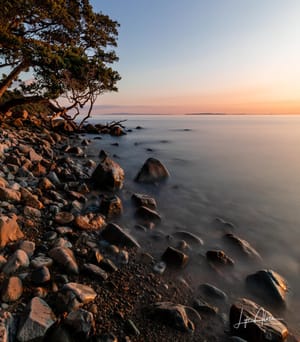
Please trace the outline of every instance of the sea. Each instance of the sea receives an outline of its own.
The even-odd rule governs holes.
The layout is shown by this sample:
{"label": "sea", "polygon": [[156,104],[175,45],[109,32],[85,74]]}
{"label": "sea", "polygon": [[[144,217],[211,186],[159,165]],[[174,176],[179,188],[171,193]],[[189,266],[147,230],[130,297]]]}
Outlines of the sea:
{"label": "sea", "polygon": [[[187,250],[190,260],[186,268],[178,271],[178,277],[183,277],[190,286],[196,289],[202,283],[210,283],[224,290],[229,295],[229,304],[239,297],[247,297],[259,303],[259,299],[250,294],[245,284],[246,276],[262,269],[271,269],[277,272],[287,280],[289,286],[287,310],[274,311],[277,317],[283,318],[296,334],[300,335],[300,165],[300,116],[272,115],[124,115],[96,115],[88,121],[94,124],[122,120],[128,133],[121,137],[104,136],[100,141],[90,134],[91,142],[87,151],[89,157],[97,161],[100,150],[105,150],[124,169],[126,176],[124,187],[119,193],[124,205],[124,214],[119,222],[134,235],[141,244],[143,249],[152,253],[158,260],[168,245],[177,245],[172,236],[175,232],[184,230],[194,233],[204,241],[203,246],[189,246]],[[132,192],[146,193],[155,197],[163,221],[151,231],[144,232],[135,228],[134,210],[131,201]],[[149,157],[157,158],[166,166],[170,173],[170,177],[165,183],[158,185],[146,185],[137,183],[133,180],[145,161]],[[248,262],[232,252],[231,247],[226,244],[223,236],[228,230],[228,226],[219,221],[229,222],[233,233],[249,242],[262,256],[262,263]],[[222,249],[235,260],[233,271],[219,273],[207,266],[205,252],[212,249]]]}

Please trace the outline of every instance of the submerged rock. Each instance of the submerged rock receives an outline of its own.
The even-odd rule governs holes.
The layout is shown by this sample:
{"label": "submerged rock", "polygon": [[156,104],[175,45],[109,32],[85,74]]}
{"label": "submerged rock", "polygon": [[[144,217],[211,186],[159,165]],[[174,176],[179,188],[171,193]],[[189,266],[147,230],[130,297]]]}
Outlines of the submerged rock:
{"label": "submerged rock", "polygon": [[110,222],[102,232],[101,234],[104,239],[109,242],[113,244],[122,245],[120,246],[136,247],[140,248],[139,244],[131,235],[124,231],[121,227],[116,224]]}
{"label": "submerged rock", "polygon": [[145,206],[142,206],[137,209],[135,214],[138,218],[146,221],[155,222],[159,222],[161,221],[161,217],[156,211]]}
{"label": "submerged rock", "polygon": [[240,253],[249,258],[252,258],[260,261],[262,259],[260,255],[247,241],[242,239],[235,235],[231,233],[225,234],[225,239],[235,247]]}
{"label": "submerged rock", "polygon": [[118,164],[108,157],[109,156],[104,155],[100,163],[94,171],[92,175],[91,180],[93,181],[97,188],[101,189],[114,191],[122,188],[124,180],[124,171]]}
{"label": "submerged rock", "polygon": [[200,291],[207,297],[211,299],[221,300],[223,301],[227,301],[228,297],[225,292],[221,290],[215,286],[207,283],[204,283],[199,286]]}
{"label": "submerged rock", "polygon": [[280,275],[272,270],[261,270],[252,275],[247,276],[246,281],[247,286],[250,291],[255,295],[259,297],[270,304],[281,305],[286,306],[286,297],[288,289],[287,281]]}
{"label": "submerged rock", "polygon": [[184,253],[172,247],[168,247],[162,256],[162,260],[166,262],[167,264],[179,267],[183,267],[187,264],[188,260],[188,256]]}
{"label": "submerged rock", "polygon": [[154,198],[146,194],[134,193],[132,196],[132,200],[135,204],[138,207],[142,206],[147,207],[154,210],[158,207]]}
{"label": "submerged rock", "polygon": [[106,216],[107,218],[111,218],[120,216],[122,214],[123,210],[123,208],[121,200],[118,196],[114,195],[115,196],[107,197],[103,198],[100,205],[100,212]]}
{"label": "submerged rock", "polygon": [[171,236],[176,238],[184,240],[190,244],[203,245],[203,241],[201,238],[194,234],[190,232],[186,231],[178,231],[174,233]]}
{"label": "submerged rock", "polygon": [[226,255],[224,251],[220,250],[211,250],[206,252],[206,257],[208,261],[213,263],[214,264],[224,266],[232,266],[234,265],[234,261],[230,257]]}
{"label": "submerged rock", "polygon": [[153,183],[162,181],[166,179],[170,176],[169,172],[165,166],[158,160],[154,158],[148,158],[137,175],[135,179],[135,181],[145,183]]}
{"label": "submerged rock", "polygon": [[252,301],[244,298],[240,298],[231,306],[230,313],[230,325],[232,333],[245,339],[248,341],[263,342],[267,342],[271,341],[278,342],[285,342],[288,335],[288,330],[286,326],[269,312]]}

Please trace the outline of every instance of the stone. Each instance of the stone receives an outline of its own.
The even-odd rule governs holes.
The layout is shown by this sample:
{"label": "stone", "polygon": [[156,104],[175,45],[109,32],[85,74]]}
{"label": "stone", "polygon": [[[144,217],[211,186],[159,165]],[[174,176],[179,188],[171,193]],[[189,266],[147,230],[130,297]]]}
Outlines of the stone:
{"label": "stone", "polygon": [[103,216],[101,215],[96,214],[92,213],[91,213],[84,215],[80,215],[76,216],[75,221],[75,223],[74,221],[76,227],[82,230],[99,230],[104,227],[105,223],[105,220]]}
{"label": "stone", "polygon": [[25,206],[23,211],[25,216],[31,217],[34,218],[40,218],[42,215],[40,210],[29,206]]}
{"label": "stone", "polygon": [[63,286],[63,291],[70,291],[75,294],[75,296],[79,299],[81,303],[85,304],[91,302],[96,298],[97,294],[90,286],[84,285],[79,283],[69,282]]}
{"label": "stone", "polygon": [[250,291],[255,295],[262,299],[269,304],[281,306],[286,306],[286,298],[288,289],[288,285],[286,280],[280,275],[276,272],[272,270],[261,270],[253,274],[247,276],[246,281],[247,286]]}
{"label": "stone", "polygon": [[224,237],[230,244],[236,248],[236,250],[246,257],[258,260],[259,261],[263,260],[262,259],[259,253],[245,240],[240,238],[234,234],[230,233],[226,233]]}
{"label": "stone", "polygon": [[39,186],[40,189],[45,191],[55,189],[55,185],[46,177],[45,177],[41,179],[38,186]]}
{"label": "stone", "polygon": [[89,263],[83,265],[83,269],[89,274],[101,280],[107,280],[108,276],[108,274],[103,269],[96,265]]}
{"label": "stone", "polygon": [[190,244],[198,245],[202,245],[204,244],[202,239],[196,235],[188,231],[178,231],[174,233],[171,236],[175,238],[184,240]]}
{"label": "stone", "polygon": [[121,246],[136,247],[140,248],[139,244],[131,235],[124,231],[121,227],[116,224],[112,223],[109,223],[101,233],[101,236],[107,241],[112,244],[115,244]]}
{"label": "stone", "polygon": [[31,266],[34,268],[40,268],[45,266],[47,267],[51,267],[53,263],[53,259],[45,256],[38,256],[31,260]]}
{"label": "stone", "polygon": [[223,301],[227,301],[228,297],[225,292],[221,290],[215,286],[207,283],[204,283],[199,286],[200,291],[207,297],[211,299],[219,300]]}
{"label": "stone", "polygon": [[169,265],[179,267],[184,267],[187,263],[189,258],[188,257],[186,254],[179,250],[169,246],[163,254],[162,256],[162,260],[166,262]]}
{"label": "stone", "polygon": [[145,183],[153,183],[162,181],[166,179],[170,176],[169,172],[165,166],[158,160],[154,158],[148,158],[137,175],[135,179],[135,181]]}
{"label": "stone", "polygon": [[78,309],[80,310],[70,312],[65,319],[63,323],[67,326],[70,327],[73,332],[79,337],[85,340],[87,340],[89,336],[93,333],[95,327],[95,323],[94,318],[92,313],[83,309]]}
{"label": "stone", "polygon": [[249,299],[240,298],[230,307],[230,325],[232,334],[236,335],[248,341],[263,342],[267,342],[271,341],[278,342],[282,342],[286,341],[288,334],[288,330],[286,326],[269,312]]}
{"label": "stone", "polygon": [[20,239],[24,237],[24,235],[19,227],[19,226],[17,222],[17,217],[14,213],[11,217],[5,216],[0,216],[0,247],[3,247],[7,245],[7,243],[15,241]]}
{"label": "stone", "polygon": [[1,310],[0,313],[0,336],[1,342],[14,342],[16,339],[16,331],[17,321],[11,313],[6,311]]}
{"label": "stone", "polygon": [[26,252],[20,249],[18,249],[10,256],[7,262],[3,268],[3,272],[6,274],[11,274],[15,272],[20,268],[29,266],[29,260],[28,256]]}
{"label": "stone", "polygon": [[154,265],[153,268],[154,271],[159,274],[163,274],[165,272],[167,265],[166,263],[162,261],[163,262],[159,262]]}
{"label": "stone", "polygon": [[21,249],[26,252],[29,258],[34,254],[35,248],[35,243],[33,241],[23,240],[25,241],[21,241],[18,245],[18,248]]}
{"label": "stone", "polygon": [[193,307],[201,314],[206,314],[212,316],[216,315],[218,312],[218,308],[211,305],[203,300],[199,298],[198,298],[193,301]]}
{"label": "stone", "polygon": [[46,332],[55,322],[56,318],[53,312],[46,302],[42,298],[34,297],[30,302],[25,311],[25,316],[21,322],[18,330],[17,337],[18,341],[23,342],[27,342],[42,341],[44,336]]}
{"label": "stone", "polygon": [[52,249],[51,249],[49,253],[49,256],[55,260],[58,264],[64,268],[67,273],[78,274],[79,274],[79,270],[75,257],[73,253],[69,248],[63,247],[56,247]]}
{"label": "stone", "polygon": [[72,336],[68,329],[62,325],[55,325],[57,324],[53,325],[47,330],[45,341],[50,342],[75,342],[75,340]]}
{"label": "stone", "polygon": [[0,201],[5,201],[13,203],[19,203],[21,200],[21,194],[19,191],[7,188],[1,187],[0,188]]}
{"label": "stone", "polygon": [[22,295],[23,291],[23,286],[22,282],[20,278],[16,276],[12,276],[7,279],[4,283],[2,288],[1,297],[2,301],[5,302],[9,303],[17,301]]}
{"label": "stone", "polygon": [[146,221],[159,222],[161,221],[161,216],[154,210],[144,206],[140,206],[136,211],[135,214],[138,218]]}
{"label": "stone", "polygon": [[101,202],[100,207],[100,212],[108,218],[110,219],[111,218],[121,216],[123,211],[123,208],[121,200],[118,196],[114,195],[115,196],[108,197],[104,197]]}
{"label": "stone", "polygon": [[175,304],[170,302],[159,302],[152,305],[149,309],[150,318],[151,317],[179,330],[185,332],[193,332],[195,328],[194,323],[189,319],[185,310],[185,307],[179,304]]}
{"label": "stone", "polygon": [[155,199],[150,196],[146,194],[134,193],[132,196],[132,200],[137,207],[143,206],[154,210],[158,207],[157,206]]}
{"label": "stone", "polygon": [[45,266],[42,266],[42,267],[34,269],[31,275],[31,279],[32,283],[36,285],[40,285],[50,281],[51,277],[49,269]]}
{"label": "stone", "polygon": [[32,148],[31,148],[28,154],[28,157],[31,162],[39,162],[44,158],[41,155],[37,154],[35,150]]}
{"label": "stone", "polygon": [[38,196],[34,195],[28,190],[24,188],[21,188],[21,199],[25,204],[27,206],[37,209],[41,209],[43,208],[43,204],[38,200]]}
{"label": "stone", "polygon": [[62,211],[55,215],[54,220],[57,224],[64,225],[66,225],[70,223],[74,220],[74,215],[72,213],[68,212],[66,212]]}
{"label": "stone", "polygon": [[234,260],[229,257],[228,257],[224,251],[220,250],[211,250],[206,252],[206,257],[208,261],[216,265],[221,266],[233,266],[234,264]]}
{"label": "stone", "polygon": [[91,178],[97,188],[107,190],[111,190],[113,191],[121,189],[123,187],[124,177],[124,170],[115,162],[107,156],[103,156],[102,160],[94,171]]}
{"label": "stone", "polygon": [[101,260],[100,265],[102,269],[109,273],[117,272],[118,268],[110,259],[104,258],[106,259]]}

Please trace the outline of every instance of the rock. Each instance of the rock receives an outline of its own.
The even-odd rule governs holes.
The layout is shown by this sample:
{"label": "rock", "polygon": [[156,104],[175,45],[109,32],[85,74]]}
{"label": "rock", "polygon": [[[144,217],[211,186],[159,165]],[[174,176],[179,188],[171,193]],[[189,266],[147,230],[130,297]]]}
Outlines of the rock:
{"label": "rock", "polygon": [[244,298],[240,298],[231,306],[230,313],[230,325],[232,333],[249,341],[262,342],[267,342],[271,341],[282,342],[286,341],[288,334],[288,330],[286,326],[272,315],[271,313],[250,300]]}
{"label": "rock", "polygon": [[100,263],[101,268],[107,272],[110,273],[116,272],[118,269],[118,268],[110,259],[104,258],[106,259],[102,259]]}
{"label": "rock", "polygon": [[234,263],[233,259],[232,259],[226,255],[224,251],[220,250],[211,250],[206,252],[206,257],[209,262],[211,262],[216,265],[223,266],[233,266],[234,264]]}
{"label": "rock", "polygon": [[150,196],[146,194],[134,193],[132,196],[132,200],[135,204],[138,207],[143,206],[154,210],[158,207],[157,206],[155,199]]}
{"label": "rock", "polygon": [[182,239],[189,243],[190,244],[198,245],[202,245],[204,244],[202,239],[196,235],[190,232],[186,231],[178,231],[174,233],[170,236],[177,238],[178,239]]}
{"label": "rock", "polygon": [[62,325],[52,325],[47,331],[46,335],[45,342],[75,342],[75,340],[71,335],[71,334],[67,328]]}
{"label": "rock", "polygon": [[20,278],[15,276],[12,276],[5,281],[2,288],[2,292],[1,297],[2,301],[10,303],[10,302],[14,302],[18,300],[22,295],[23,291],[23,287],[22,282]]}
{"label": "rock", "polygon": [[40,218],[42,215],[40,210],[29,206],[25,206],[24,209],[24,215],[29,217],[36,218]]}
{"label": "rock", "polygon": [[0,201],[5,201],[13,203],[19,203],[21,200],[21,193],[18,191],[12,189],[1,187],[0,188]]}
{"label": "rock", "polygon": [[83,265],[83,269],[89,274],[101,280],[107,280],[108,276],[108,275],[103,269],[96,265],[89,263]]}
{"label": "rock", "polygon": [[123,250],[121,250],[118,255],[118,263],[120,264],[124,264],[122,265],[128,264],[129,260],[129,253],[127,251]]}
{"label": "rock", "polygon": [[17,221],[17,217],[14,213],[11,217],[3,216],[0,217],[0,247],[4,247],[5,246],[10,242],[15,241],[24,237],[24,235],[20,229],[18,224]]}
{"label": "rock", "polygon": [[181,331],[186,332],[192,332],[195,328],[194,324],[188,317],[185,310],[185,307],[179,304],[175,304],[170,302],[160,302],[155,304],[149,308],[149,313],[151,317],[160,321]]}
{"label": "rock", "polygon": [[31,148],[28,154],[28,157],[31,162],[38,162],[42,160],[44,158],[41,155],[37,154],[33,148]]}
{"label": "rock", "polygon": [[256,259],[260,261],[262,260],[262,259],[260,255],[247,241],[242,239],[235,235],[231,233],[228,233],[224,236],[227,241],[232,245],[243,255],[250,258]]}
{"label": "rock", "polygon": [[79,273],[79,269],[74,255],[72,251],[68,248],[62,247],[56,247],[52,249],[51,249],[49,253],[49,256],[54,259],[57,263],[64,267],[65,271],[69,273],[77,274]]}
{"label": "rock", "polygon": [[102,237],[107,241],[112,244],[116,244],[121,246],[136,247],[140,248],[140,247],[139,243],[119,226],[118,225],[113,223],[109,223],[106,227],[101,233]]}
{"label": "rock", "polygon": [[156,273],[160,274],[163,274],[166,269],[166,265],[167,266],[165,262],[160,262],[156,263],[153,267],[153,269]]}
{"label": "rock", "polygon": [[255,295],[259,297],[269,304],[272,304],[282,306],[286,306],[286,298],[288,287],[286,280],[280,275],[272,270],[261,270],[252,275],[247,276],[246,281],[247,286],[250,291]]}
{"label": "rock", "polygon": [[100,212],[108,218],[110,219],[111,218],[121,216],[123,211],[123,208],[121,200],[118,196],[115,195],[111,197],[106,197],[102,199],[100,207]]}
{"label": "rock", "polygon": [[82,309],[78,309],[80,310],[70,312],[63,322],[66,326],[70,327],[72,331],[76,334],[76,336],[82,339],[87,340],[89,336],[93,333],[95,327],[95,323],[94,318],[92,313]]}
{"label": "rock", "polygon": [[205,314],[214,316],[215,315],[218,313],[218,308],[213,306],[209,304],[203,300],[198,298],[199,299],[195,299],[193,303],[193,307],[201,314]]}
{"label": "rock", "polygon": [[97,188],[106,190],[110,190],[114,191],[122,188],[124,180],[124,172],[122,168],[118,164],[108,157],[104,156],[99,164],[93,173],[91,179],[93,181]]}
{"label": "rock", "polygon": [[19,242],[18,248],[21,249],[26,252],[29,258],[34,254],[35,248],[35,243],[31,241],[26,240]]}
{"label": "rock", "polygon": [[97,294],[90,286],[85,285],[78,283],[71,282],[66,284],[63,287],[63,291],[70,291],[75,294],[75,296],[79,299],[81,303],[85,304],[91,302],[96,298]]}
{"label": "rock", "polygon": [[51,277],[49,269],[45,266],[41,266],[43,267],[37,268],[32,272],[31,277],[31,281],[36,285],[44,284],[45,283],[49,281],[50,281]]}
{"label": "rock", "polygon": [[[94,342],[117,342],[119,341],[117,337],[113,334],[111,333],[107,333],[109,334],[103,334],[99,336],[98,337],[97,335],[93,341]],[[130,342],[130,341],[131,340],[124,339],[124,342],[125,342],[129,341]]]}
{"label": "rock", "polygon": [[146,221],[159,222],[161,221],[161,216],[154,210],[144,206],[140,206],[136,211],[135,215],[139,218]]}
{"label": "rock", "polygon": [[60,212],[55,216],[54,221],[57,223],[61,225],[66,225],[70,223],[74,220],[74,215],[72,213],[68,212]]}
{"label": "rock", "polygon": [[31,192],[26,189],[22,188],[21,189],[21,199],[25,204],[27,206],[37,209],[41,209],[43,208],[43,204],[39,201],[37,196],[32,194]]}
{"label": "rock", "polygon": [[24,267],[28,267],[29,265],[29,259],[27,253],[20,249],[18,249],[10,256],[7,262],[3,268],[3,272],[6,274],[11,274],[17,271],[19,268]]}
{"label": "rock", "polygon": [[53,259],[49,258],[45,256],[39,256],[31,260],[31,266],[34,268],[40,268],[45,266],[46,267],[51,267],[53,263]]}
{"label": "rock", "polygon": [[223,301],[227,301],[228,297],[225,292],[224,292],[218,288],[210,284],[206,283],[199,285],[199,287],[200,291],[207,297],[211,299],[221,300]]}
{"label": "rock", "polygon": [[135,181],[139,182],[148,183],[152,183],[159,182],[164,180],[170,176],[169,172],[163,164],[158,160],[153,158],[148,158],[137,175],[135,179]]}
{"label": "rock", "polygon": [[0,315],[0,336],[1,342],[14,342],[16,339],[16,331],[17,321],[11,313],[6,311],[1,310]]}
{"label": "rock", "polygon": [[99,230],[104,227],[105,223],[105,220],[103,216],[101,215],[96,214],[92,213],[90,213],[86,215],[78,215],[75,219],[75,226],[80,229],[83,230]]}
{"label": "rock", "polygon": [[26,309],[25,316],[21,322],[18,331],[17,337],[18,341],[23,342],[27,342],[42,341],[47,329],[53,325],[56,320],[55,316],[51,309],[45,301],[38,297],[34,297],[30,302]]}
{"label": "rock", "polygon": [[122,129],[120,126],[113,126],[112,128],[111,126],[110,132],[109,130],[110,135],[114,136],[118,136],[118,137],[126,134]]}
{"label": "rock", "polygon": [[181,251],[169,246],[166,250],[162,256],[162,260],[166,262],[169,265],[180,267],[184,267],[188,261],[188,256],[182,252]]}
{"label": "rock", "polygon": [[55,185],[46,177],[45,177],[41,179],[38,186],[39,186],[40,189],[45,191],[55,189]]}

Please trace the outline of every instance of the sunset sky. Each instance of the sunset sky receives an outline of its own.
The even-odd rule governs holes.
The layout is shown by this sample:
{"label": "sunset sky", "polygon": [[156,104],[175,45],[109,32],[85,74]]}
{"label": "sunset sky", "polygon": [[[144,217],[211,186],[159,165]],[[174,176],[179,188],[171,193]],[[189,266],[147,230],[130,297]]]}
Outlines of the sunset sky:
{"label": "sunset sky", "polygon": [[95,113],[118,113],[122,112],[139,113],[158,113],[173,114],[197,112],[258,113],[277,113],[300,114],[300,0],[294,0],[108,0],[92,0],[95,11],[101,11],[121,23],[117,53],[121,60],[115,66],[122,76],[118,93],[104,95],[98,99]]}

